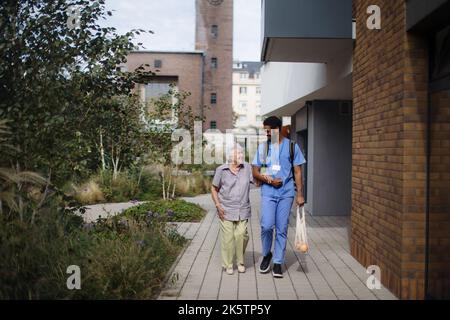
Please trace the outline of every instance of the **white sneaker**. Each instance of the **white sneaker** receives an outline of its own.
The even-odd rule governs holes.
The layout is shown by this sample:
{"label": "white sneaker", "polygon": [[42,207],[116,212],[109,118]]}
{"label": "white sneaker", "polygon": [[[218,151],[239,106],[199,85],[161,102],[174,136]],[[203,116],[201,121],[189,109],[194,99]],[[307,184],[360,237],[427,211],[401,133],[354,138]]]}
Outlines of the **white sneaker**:
{"label": "white sneaker", "polygon": [[226,273],[229,275],[233,275],[234,271],[232,267],[230,268],[226,268]]}
{"label": "white sneaker", "polygon": [[241,273],[245,273],[246,269],[244,265],[238,265],[238,272]]}

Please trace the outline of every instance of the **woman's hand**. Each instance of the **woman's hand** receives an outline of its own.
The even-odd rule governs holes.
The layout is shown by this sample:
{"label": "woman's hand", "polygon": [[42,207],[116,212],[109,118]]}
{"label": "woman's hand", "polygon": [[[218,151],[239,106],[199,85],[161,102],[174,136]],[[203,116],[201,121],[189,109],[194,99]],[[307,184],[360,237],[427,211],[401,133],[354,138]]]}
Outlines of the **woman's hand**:
{"label": "woman's hand", "polygon": [[225,217],[225,212],[221,205],[219,203],[217,206],[216,204],[217,212],[218,216],[220,220],[224,221]]}

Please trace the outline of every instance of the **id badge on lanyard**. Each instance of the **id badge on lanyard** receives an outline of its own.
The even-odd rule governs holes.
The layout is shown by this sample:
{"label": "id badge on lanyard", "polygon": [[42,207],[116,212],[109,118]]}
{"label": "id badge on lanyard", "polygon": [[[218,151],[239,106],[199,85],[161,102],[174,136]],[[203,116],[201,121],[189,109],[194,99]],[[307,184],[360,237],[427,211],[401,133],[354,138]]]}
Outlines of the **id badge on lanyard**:
{"label": "id badge on lanyard", "polygon": [[268,171],[266,166],[262,166],[264,167],[261,167],[261,174],[263,175],[267,175],[267,171]]}
{"label": "id badge on lanyard", "polygon": [[[265,150],[265,156],[262,167],[261,168],[261,174],[264,175],[276,175],[281,169],[281,165],[280,167],[279,161],[275,161],[274,165],[270,160],[273,156],[272,151],[269,156],[269,150]],[[274,160],[278,160],[279,158],[277,159],[271,159]],[[273,152],[273,147],[272,150]],[[270,165],[267,164],[269,163]]]}

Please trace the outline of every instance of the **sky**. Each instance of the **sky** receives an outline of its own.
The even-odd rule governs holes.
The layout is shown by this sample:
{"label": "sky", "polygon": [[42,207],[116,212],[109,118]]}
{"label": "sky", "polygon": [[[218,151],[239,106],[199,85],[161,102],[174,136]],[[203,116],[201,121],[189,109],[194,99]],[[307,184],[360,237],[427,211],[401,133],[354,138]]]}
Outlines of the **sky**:
{"label": "sky", "polygon": [[[152,30],[155,34],[147,34],[137,37],[136,43],[141,41],[147,50],[180,51],[191,51],[195,49],[195,0],[106,0],[107,9],[113,11],[113,16],[108,18],[107,25],[116,27],[119,33],[124,33],[136,28]],[[234,0],[234,46],[233,59],[243,61],[259,61],[260,56],[261,0]]]}

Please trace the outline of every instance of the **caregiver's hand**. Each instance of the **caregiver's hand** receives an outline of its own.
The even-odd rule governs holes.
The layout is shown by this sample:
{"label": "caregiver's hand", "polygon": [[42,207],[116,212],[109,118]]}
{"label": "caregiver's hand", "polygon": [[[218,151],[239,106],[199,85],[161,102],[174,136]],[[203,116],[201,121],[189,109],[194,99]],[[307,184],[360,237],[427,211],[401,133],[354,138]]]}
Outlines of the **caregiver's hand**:
{"label": "caregiver's hand", "polygon": [[299,207],[301,207],[305,205],[305,200],[303,196],[301,195],[297,195],[297,197],[296,202]]}
{"label": "caregiver's hand", "polygon": [[273,179],[272,182],[272,186],[274,186],[276,188],[280,188],[282,185],[282,180],[278,178],[277,179]]}
{"label": "caregiver's hand", "polygon": [[264,182],[270,185],[272,185],[273,179],[271,176],[267,175],[262,175],[264,179]]}

